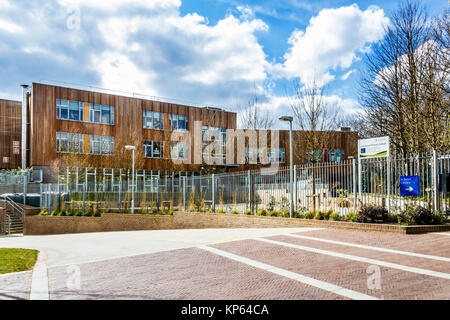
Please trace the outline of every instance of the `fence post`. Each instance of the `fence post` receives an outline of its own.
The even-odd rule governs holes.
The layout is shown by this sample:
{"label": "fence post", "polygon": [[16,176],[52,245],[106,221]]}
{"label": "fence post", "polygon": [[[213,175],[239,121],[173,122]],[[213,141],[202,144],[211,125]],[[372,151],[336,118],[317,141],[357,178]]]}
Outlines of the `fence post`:
{"label": "fence post", "polygon": [[212,183],[211,187],[212,191],[212,206],[211,208],[214,213],[215,211],[215,174],[212,174]]}
{"label": "fence post", "polygon": [[24,179],[23,184],[24,182],[23,195],[23,204],[26,205],[27,189],[27,175],[25,172],[24,177]]}
{"label": "fence post", "polygon": [[183,185],[183,211],[185,212],[187,211],[186,194],[186,178],[188,177],[184,176],[182,177]]}
{"label": "fence post", "polygon": [[83,185],[83,187],[82,202],[83,202],[82,209],[83,212],[86,212],[86,185],[87,184]]}
{"label": "fence post", "polygon": [[252,196],[251,179],[251,173],[249,169],[247,172],[248,194],[248,198],[249,208],[253,213],[252,206],[252,201],[251,203]]}
{"label": "fence post", "polygon": [[435,150],[433,150],[433,207],[435,212],[439,210],[439,190],[438,181],[439,169],[438,152]]}
{"label": "fence post", "polygon": [[388,153],[387,162],[387,198],[388,196],[387,203],[387,209],[390,214],[391,192],[391,159],[390,152]]}
{"label": "fence post", "polygon": [[293,173],[294,177],[293,178],[294,184],[293,188],[294,192],[294,209],[296,212],[297,208],[298,201],[297,188],[297,165],[294,165],[293,169]]}
{"label": "fence post", "polygon": [[41,211],[43,210],[42,205],[42,194],[43,196],[42,191],[42,183],[40,183],[40,211]]}
{"label": "fence post", "polygon": [[159,177],[157,181],[156,192],[157,190],[156,195],[156,203],[157,211],[161,210],[160,209],[159,200],[159,183],[160,185]]}
{"label": "fence post", "polygon": [[121,208],[121,195],[122,183],[120,180],[119,184],[118,197],[118,209],[120,212]]}
{"label": "fence post", "polygon": [[357,203],[357,186],[356,169],[356,159],[352,159],[352,163],[353,179],[353,184],[354,202],[354,210],[356,213]]}

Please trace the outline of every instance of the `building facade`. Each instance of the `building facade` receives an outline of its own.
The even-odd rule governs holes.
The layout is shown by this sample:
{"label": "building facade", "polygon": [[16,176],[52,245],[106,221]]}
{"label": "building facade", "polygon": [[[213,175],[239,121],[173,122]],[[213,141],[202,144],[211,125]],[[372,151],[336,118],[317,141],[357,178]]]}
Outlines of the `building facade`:
{"label": "building facade", "polygon": [[[244,130],[237,130],[237,113],[209,107],[196,107],[145,99],[43,84],[33,83],[26,100],[27,120],[26,166],[44,170],[44,181],[50,181],[55,168],[108,168],[125,169],[131,167],[131,151],[125,149],[126,145],[136,146],[135,163],[136,169],[159,172],[184,173],[207,173],[206,167],[226,171],[246,170],[274,164],[289,165],[289,131],[282,130],[249,132]],[[1,137],[0,142],[3,169],[20,167],[21,159],[21,120],[22,102],[0,100]],[[342,130],[328,134],[326,143],[320,153],[320,161],[339,162],[357,154],[357,134],[348,130]],[[294,131],[294,164],[301,164],[309,161],[306,149],[307,132]],[[234,143],[234,156],[227,161],[227,147]],[[261,144],[254,145],[255,139]],[[220,159],[224,161],[210,161]]]}

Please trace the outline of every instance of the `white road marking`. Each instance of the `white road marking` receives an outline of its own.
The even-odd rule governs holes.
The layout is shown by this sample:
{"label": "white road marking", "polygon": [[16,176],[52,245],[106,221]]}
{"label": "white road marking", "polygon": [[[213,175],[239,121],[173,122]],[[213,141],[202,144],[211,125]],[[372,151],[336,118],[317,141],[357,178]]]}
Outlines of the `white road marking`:
{"label": "white road marking", "polygon": [[324,239],[313,237],[299,235],[291,234],[287,234],[284,236],[288,236],[297,238],[317,241],[334,244],[359,248],[364,249],[377,251],[391,253],[416,257],[441,261],[450,262],[450,258],[429,255],[411,252],[397,250],[371,246],[364,245],[332,240]]}
{"label": "white road marking", "polygon": [[351,255],[339,253],[331,251],[296,245],[288,243],[270,240],[266,239],[258,238],[253,240],[255,240],[288,247],[301,250],[327,255],[350,260],[386,267],[419,274],[441,278],[445,279],[450,280],[450,274],[446,273],[433,271],[425,269],[412,267],[383,261]]}
{"label": "white road marking", "polygon": [[348,289],[326,282],[322,281],[289,271],[266,264],[240,256],[208,246],[197,246],[199,248],[224,257],[233,260],[279,275],[326,291],[345,297],[357,300],[379,300],[378,298]]}
{"label": "white road marking", "polygon": [[49,300],[49,290],[48,277],[46,263],[46,254],[44,250],[39,253],[38,259],[35,266],[33,270],[31,286],[30,295],[30,300]]}
{"label": "white road marking", "polygon": [[431,233],[434,234],[447,236],[450,236],[450,233]]}

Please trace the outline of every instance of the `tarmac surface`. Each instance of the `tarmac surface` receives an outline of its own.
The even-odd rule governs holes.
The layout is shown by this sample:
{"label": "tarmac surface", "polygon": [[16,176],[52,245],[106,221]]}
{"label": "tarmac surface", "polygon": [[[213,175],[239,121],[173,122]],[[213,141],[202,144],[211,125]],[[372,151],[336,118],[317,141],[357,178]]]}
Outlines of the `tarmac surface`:
{"label": "tarmac surface", "polygon": [[404,299],[450,299],[450,232],[418,235],[407,235],[376,232],[312,228],[281,228],[277,229],[222,229],[146,231],[15,237],[0,237],[0,248],[30,248],[40,250],[39,266],[32,271],[5,275],[0,275],[0,299],[28,299],[35,297],[60,300],[81,299],[183,299],[192,300],[271,299],[310,300],[331,299],[335,300]]}

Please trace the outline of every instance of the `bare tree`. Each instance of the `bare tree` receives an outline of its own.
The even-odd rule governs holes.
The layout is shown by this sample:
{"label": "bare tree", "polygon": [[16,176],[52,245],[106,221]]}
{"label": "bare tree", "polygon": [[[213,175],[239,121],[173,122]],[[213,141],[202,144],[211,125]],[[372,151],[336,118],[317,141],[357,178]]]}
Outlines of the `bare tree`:
{"label": "bare tree", "polygon": [[414,1],[402,2],[391,18],[391,24],[386,27],[384,39],[379,42],[365,58],[365,68],[362,73],[360,84],[360,103],[364,109],[363,123],[366,127],[363,133],[368,136],[390,136],[394,150],[403,154],[420,152],[432,149],[442,150],[446,148],[444,143],[446,134],[448,146],[448,36],[445,41],[445,28],[448,33],[448,20],[432,20],[428,17],[425,7]]}
{"label": "bare tree", "polygon": [[312,164],[312,191],[313,199],[312,206],[314,212],[316,207],[316,175],[315,164],[319,162],[323,161],[324,151],[330,140],[334,139],[336,130],[340,122],[339,116],[340,114],[340,107],[334,103],[330,102],[327,96],[327,87],[319,85],[315,77],[311,82],[302,86],[298,83],[294,83],[295,95],[290,98],[290,103],[294,116],[296,125],[300,128],[301,132],[295,132],[296,138],[294,140],[296,144],[295,148],[298,150],[302,149],[306,151],[306,161]]}
{"label": "bare tree", "polygon": [[240,126],[244,129],[251,129],[255,130],[262,129],[271,129],[275,123],[275,119],[273,115],[269,110],[265,110],[261,108],[256,91],[253,96],[249,101],[246,108],[241,108],[240,117]]}

